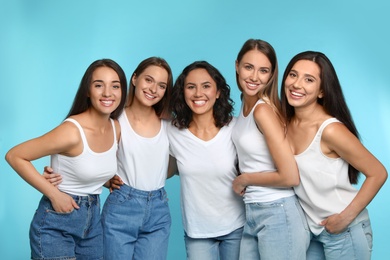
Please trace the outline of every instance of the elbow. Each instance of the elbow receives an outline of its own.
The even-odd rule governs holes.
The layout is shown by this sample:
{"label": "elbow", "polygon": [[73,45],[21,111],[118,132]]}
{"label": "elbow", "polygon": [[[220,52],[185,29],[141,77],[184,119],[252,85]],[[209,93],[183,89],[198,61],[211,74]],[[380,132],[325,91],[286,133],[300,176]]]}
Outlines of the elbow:
{"label": "elbow", "polygon": [[12,150],[11,150],[7,152],[5,156],[5,160],[8,161],[6,162],[12,166],[13,158],[14,158]]}

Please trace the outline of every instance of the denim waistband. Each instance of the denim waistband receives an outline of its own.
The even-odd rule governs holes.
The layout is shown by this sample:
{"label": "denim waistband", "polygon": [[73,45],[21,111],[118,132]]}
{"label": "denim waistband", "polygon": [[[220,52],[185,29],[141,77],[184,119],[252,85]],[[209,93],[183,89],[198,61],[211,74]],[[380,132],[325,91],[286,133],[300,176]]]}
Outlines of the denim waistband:
{"label": "denim waistband", "polygon": [[363,221],[368,220],[369,220],[369,216],[367,208],[363,209],[361,213],[354,219],[349,226],[350,227],[351,227]]}
{"label": "denim waistband", "polygon": [[160,197],[161,199],[164,198],[166,193],[164,187],[161,188],[156,190],[148,191],[147,191],[136,189],[125,184],[123,184],[120,188],[121,192],[122,192],[129,195],[136,196],[143,198],[147,198]]}
{"label": "denim waistband", "polygon": [[87,202],[92,203],[96,201],[97,202],[99,202],[99,194],[92,194],[84,196],[83,196],[68,194],[70,196],[74,199],[77,204],[79,204],[83,202]]}

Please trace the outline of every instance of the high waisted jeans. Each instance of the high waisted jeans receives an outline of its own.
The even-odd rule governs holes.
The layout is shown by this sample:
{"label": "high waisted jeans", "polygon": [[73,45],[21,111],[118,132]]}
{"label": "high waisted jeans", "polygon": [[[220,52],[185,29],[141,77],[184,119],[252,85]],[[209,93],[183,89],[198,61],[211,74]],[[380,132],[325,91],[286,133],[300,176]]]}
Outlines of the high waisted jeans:
{"label": "high waisted jeans", "polygon": [[124,259],[143,260],[166,260],[171,223],[171,219],[166,191],[162,188],[154,191],[143,191],[135,189],[126,185],[122,185],[119,189],[114,190],[108,197],[104,205],[102,213],[102,217],[104,240],[104,260],[120,260]]}
{"label": "high waisted jeans", "polygon": [[243,236],[241,243],[240,256],[240,260],[254,260],[258,259],[265,260],[304,260],[306,257],[306,251],[309,245],[310,239],[310,233],[306,219],[303,211],[296,196],[292,196],[269,202],[259,203],[250,203],[246,204],[246,223],[244,227]]}
{"label": "high waisted jeans", "polygon": [[70,213],[59,213],[55,212],[49,199],[45,196],[42,197],[37,210],[33,218],[30,228],[30,235],[31,257],[33,259],[67,260],[71,259],[84,260],[90,260],[103,259],[103,242],[102,229],[100,215],[100,204],[99,195],[80,196],[70,195],[81,208],[75,209]]}

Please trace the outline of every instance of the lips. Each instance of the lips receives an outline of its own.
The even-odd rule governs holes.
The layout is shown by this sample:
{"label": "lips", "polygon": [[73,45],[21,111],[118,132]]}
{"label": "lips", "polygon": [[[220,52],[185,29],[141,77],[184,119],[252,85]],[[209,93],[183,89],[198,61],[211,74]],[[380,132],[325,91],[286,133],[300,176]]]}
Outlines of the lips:
{"label": "lips", "polygon": [[197,100],[192,102],[194,103],[194,104],[198,106],[202,106],[207,103],[206,102],[205,100]]}
{"label": "lips", "polygon": [[100,100],[100,101],[104,106],[108,107],[113,105],[114,104],[114,100]]}
{"label": "lips", "polygon": [[248,89],[252,90],[256,90],[259,85],[259,84],[248,82],[246,82],[246,84],[248,88]]}
{"label": "lips", "polygon": [[145,97],[148,99],[152,100],[156,98],[155,96],[148,93],[144,92]]}
{"label": "lips", "polygon": [[290,91],[291,96],[299,98],[304,96],[304,94],[293,91]]}

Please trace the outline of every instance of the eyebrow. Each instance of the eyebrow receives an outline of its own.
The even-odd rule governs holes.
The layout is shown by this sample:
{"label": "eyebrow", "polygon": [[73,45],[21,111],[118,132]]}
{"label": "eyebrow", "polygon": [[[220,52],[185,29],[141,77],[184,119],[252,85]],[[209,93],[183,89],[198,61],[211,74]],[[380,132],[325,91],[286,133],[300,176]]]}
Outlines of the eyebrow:
{"label": "eyebrow", "polygon": [[[97,80],[93,80],[92,83],[97,82],[102,82],[102,83],[105,81],[98,79]],[[120,83],[120,81],[118,80],[114,80],[111,82]]]}
{"label": "eyebrow", "polygon": [[[213,84],[209,81],[204,81],[206,82],[201,82],[200,85],[209,84]],[[196,85],[196,83],[189,82],[184,85],[190,85],[188,84],[195,85]]]}
{"label": "eyebrow", "polygon": [[[311,77],[316,79],[318,78],[312,75],[307,73],[303,73],[303,75],[307,77]],[[291,69],[290,72],[296,72],[294,73],[299,74],[297,70]]]}

